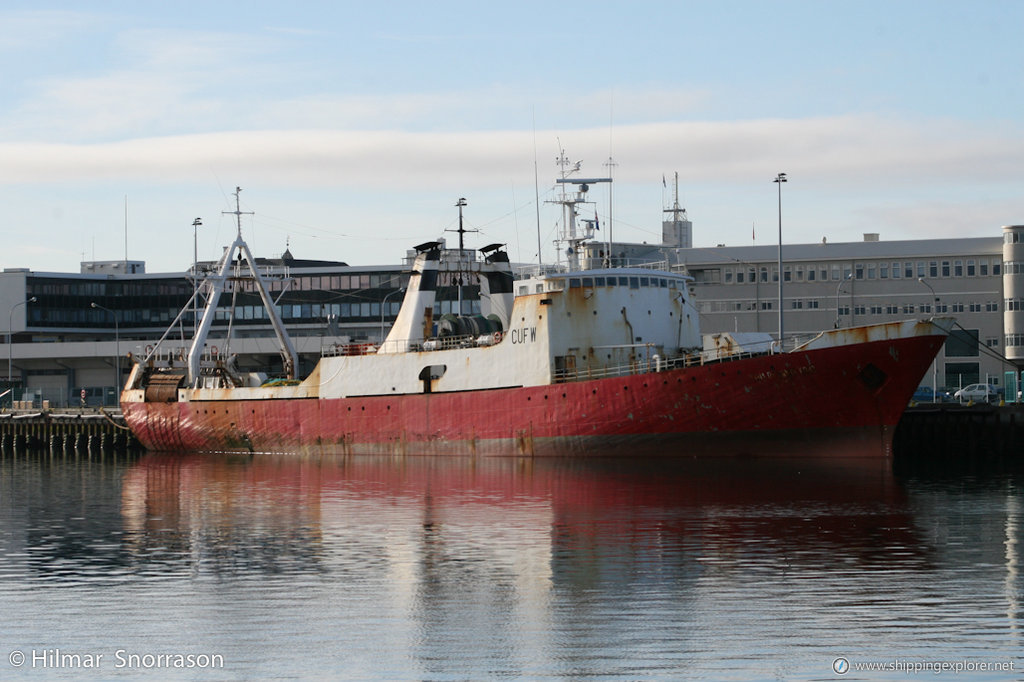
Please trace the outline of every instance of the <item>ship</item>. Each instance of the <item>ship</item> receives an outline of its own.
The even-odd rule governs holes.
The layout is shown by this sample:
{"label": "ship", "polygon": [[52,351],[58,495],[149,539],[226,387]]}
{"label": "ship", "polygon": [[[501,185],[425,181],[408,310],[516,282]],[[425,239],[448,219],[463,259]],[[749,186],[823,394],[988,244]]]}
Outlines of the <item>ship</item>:
{"label": "ship", "polygon": [[[463,248],[461,221],[459,249],[448,249],[438,240],[414,247],[404,296],[391,331],[378,342],[329,345],[310,372],[300,377],[298,355],[276,310],[264,276],[242,236],[240,217],[237,236],[203,285],[207,303],[187,353],[162,363],[157,347],[135,360],[120,399],[123,417],[139,442],[152,451],[304,453],[350,455],[569,456],[639,456],[812,455],[816,457],[891,457],[894,431],[912,395],[953,326],[954,319],[933,317],[826,330],[803,337],[774,338],[766,333],[702,333],[690,276],[672,266],[623,267],[609,261],[582,262],[579,255],[594,226],[578,229],[574,219],[588,182],[576,180],[578,191],[563,195],[569,258],[562,264],[515,273],[504,245],[494,243],[472,251]],[[206,343],[222,292],[242,278],[261,296],[282,356],[280,376],[240,371],[230,357],[211,357]],[[479,314],[434,316],[438,281],[477,281]]]}

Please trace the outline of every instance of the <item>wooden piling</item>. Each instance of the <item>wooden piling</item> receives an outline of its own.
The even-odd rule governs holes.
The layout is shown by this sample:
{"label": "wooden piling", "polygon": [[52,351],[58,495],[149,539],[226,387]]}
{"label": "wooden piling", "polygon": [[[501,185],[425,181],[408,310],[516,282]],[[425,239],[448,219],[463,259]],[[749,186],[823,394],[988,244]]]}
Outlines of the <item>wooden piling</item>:
{"label": "wooden piling", "polygon": [[142,451],[141,446],[128,429],[120,413],[116,412],[81,410],[59,411],[29,411],[20,410],[0,412],[0,451],[5,453],[32,450],[48,450],[54,452],[86,451],[90,449],[96,452],[119,452]]}

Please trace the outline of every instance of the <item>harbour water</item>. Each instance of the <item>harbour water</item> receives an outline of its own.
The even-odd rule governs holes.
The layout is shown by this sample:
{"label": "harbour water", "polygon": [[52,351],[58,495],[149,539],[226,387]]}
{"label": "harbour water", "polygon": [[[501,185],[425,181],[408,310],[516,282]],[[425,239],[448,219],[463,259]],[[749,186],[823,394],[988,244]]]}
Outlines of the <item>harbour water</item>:
{"label": "harbour water", "polygon": [[300,679],[409,680],[554,679],[750,680],[911,679],[929,676],[995,680],[1024,678],[1021,563],[1024,504],[1020,474],[1009,472],[943,473],[876,460],[760,460],[496,459],[163,454],[135,456],[9,453],[0,462],[0,676],[4,679]]}

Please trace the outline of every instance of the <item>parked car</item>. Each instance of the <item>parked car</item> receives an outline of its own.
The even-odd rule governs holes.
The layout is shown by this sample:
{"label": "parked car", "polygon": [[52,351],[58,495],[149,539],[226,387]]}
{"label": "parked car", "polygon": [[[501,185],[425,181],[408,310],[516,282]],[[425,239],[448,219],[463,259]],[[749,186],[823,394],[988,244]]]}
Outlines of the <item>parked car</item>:
{"label": "parked car", "polygon": [[935,395],[932,388],[927,386],[920,386],[915,391],[911,400],[915,403],[929,403],[935,401]]}
{"label": "parked car", "polygon": [[988,384],[971,384],[955,392],[954,398],[960,402],[999,402],[999,393],[995,386]]}

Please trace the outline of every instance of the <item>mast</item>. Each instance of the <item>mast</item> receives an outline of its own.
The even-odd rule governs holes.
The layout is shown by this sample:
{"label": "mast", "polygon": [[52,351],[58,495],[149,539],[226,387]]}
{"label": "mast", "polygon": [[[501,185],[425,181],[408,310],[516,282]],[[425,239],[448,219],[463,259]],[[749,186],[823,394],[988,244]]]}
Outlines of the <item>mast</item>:
{"label": "mast", "polygon": [[674,197],[672,207],[663,209],[665,216],[662,225],[662,244],[679,248],[692,248],[692,224],[688,218],[686,209],[681,206],[679,198],[679,187],[678,172],[674,173]]}
{"label": "mast", "polygon": [[[585,198],[590,184],[599,183],[612,183],[612,178],[583,178],[573,179],[568,176],[579,171],[582,162],[571,163],[565,155],[564,150],[560,150],[560,156],[555,160],[561,168],[561,177],[555,181],[563,186],[559,199],[549,202],[561,204],[563,208],[564,224],[562,237],[557,242],[568,242],[568,247],[566,251],[569,269],[573,271],[580,269],[579,255],[580,246],[593,237],[593,230],[596,222],[596,212],[594,221],[583,220],[588,225],[585,233],[581,235],[577,234],[576,220],[578,216],[576,205],[584,203],[592,203]],[[566,192],[565,187],[569,184],[577,185],[576,192]],[[571,169],[567,170],[571,164]]]}
{"label": "mast", "polygon": [[463,207],[468,205],[464,197],[459,199],[455,205],[459,211],[459,226],[457,230],[444,230],[447,231],[456,231],[459,235],[459,246],[458,265],[456,277],[457,278],[458,304],[459,310],[458,315],[463,315],[463,292],[462,287],[463,283],[464,247],[464,234],[467,232],[479,232],[479,230],[465,230],[463,226]]}
{"label": "mast", "polygon": [[202,319],[197,329],[188,357],[188,379],[191,386],[196,387],[200,372],[200,362],[205,342],[211,328],[220,296],[223,292],[233,264],[235,253],[239,253],[239,260],[245,260],[276,334],[282,359],[283,369],[288,379],[295,379],[298,369],[298,355],[277,312],[276,307],[257,264],[241,234],[241,215],[253,213],[240,211],[239,195],[242,188],[236,187],[236,210],[223,213],[237,215],[237,236],[232,245],[226,248],[218,265],[216,274],[207,280],[210,287],[210,292]]}
{"label": "mast", "polygon": [[234,193],[236,200],[236,207],[235,211],[223,211],[222,213],[226,215],[232,214],[236,216],[237,224],[237,235],[240,239],[242,230],[241,219],[241,215],[254,215],[254,212],[244,212],[240,211],[240,193],[243,189],[236,186],[236,190]]}
{"label": "mast", "polygon": [[604,165],[608,167],[608,180],[609,184],[608,207],[607,232],[607,249],[604,264],[608,268],[611,264],[611,256],[613,244],[613,216],[612,193],[612,176],[614,167],[618,165],[610,155],[608,159]]}

